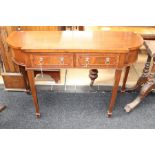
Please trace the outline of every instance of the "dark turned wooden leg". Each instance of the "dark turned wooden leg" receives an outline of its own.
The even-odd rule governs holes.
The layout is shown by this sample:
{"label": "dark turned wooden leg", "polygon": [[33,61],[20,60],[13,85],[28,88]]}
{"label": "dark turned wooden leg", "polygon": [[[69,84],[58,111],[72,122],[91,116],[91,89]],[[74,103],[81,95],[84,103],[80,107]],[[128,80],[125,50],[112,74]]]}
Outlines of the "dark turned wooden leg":
{"label": "dark turned wooden leg", "polygon": [[0,112],[1,112],[7,107],[5,105],[0,104]]}
{"label": "dark turned wooden leg", "polygon": [[145,62],[145,67],[144,67],[142,75],[141,75],[136,84],[136,85],[131,88],[129,88],[125,91],[132,91],[137,89],[143,86],[147,81],[149,74],[149,70],[151,62],[151,58],[152,59],[150,55],[148,55],[147,60],[146,64]]}
{"label": "dark turned wooden leg", "polygon": [[115,101],[117,94],[118,89],[121,76],[122,70],[116,70],[115,73],[115,80],[112,92],[112,94],[109,106],[108,111],[107,115],[108,113],[108,117],[111,117],[112,115],[113,108],[115,103]]}
{"label": "dark turned wooden leg", "polygon": [[95,80],[98,76],[98,70],[96,69],[93,69],[89,70],[89,76],[91,80],[90,86],[93,86]]}
{"label": "dark turned wooden leg", "polygon": [[133,101],[125,106],[125,108],[124,108],[126,112],[130,112],[132,110],[137,106],[141,103],[140,102],[144,99],[144,97],[148,95],[152,90],[153,89],[155,88],[155,56],[153,59],[153,64],[150,75],[149,75],[147,79],[148,79],[147,81],[142,87],[139,94],[134,101]]}
{"label": "dark turned wooden leg", "polygon": [[38,102],[36,89],[35,85],[34,76],[34,71],[32,70],[28,70],[27,72],[30,86],[31,91],[33,98],[33,102],[35,107],[36,117],[39,118],[40,116],[39,106]]}
{"label": "dark turned wooden leg", "polygon": [[26,93],[29,94],[30,94],[30,87],[28,79],[28,76],[24,66],[19,66],[20,72],[22,73],[23,77],[26,90]]}
{"label": "dark turned wooden leg", "polygon": [[123,80],[123,84],[121,90],[122,93],[125,92],[126,87],[126,83],[128,76],[130,68],[130,66],[127,66],[125,69],[124,79]]}

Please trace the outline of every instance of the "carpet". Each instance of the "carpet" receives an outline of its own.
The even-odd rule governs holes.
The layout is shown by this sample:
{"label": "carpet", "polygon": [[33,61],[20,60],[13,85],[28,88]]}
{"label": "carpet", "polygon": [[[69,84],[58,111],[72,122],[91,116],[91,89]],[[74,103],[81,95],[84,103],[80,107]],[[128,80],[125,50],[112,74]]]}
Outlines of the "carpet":
{"label": "carpet", "polygon": [[133,111],[130,113],[126,113],[123,108],[127,103],[131,101],[137,96],[137,92],[127,93],[122,94],[118,92],[116,103],[113,113],[113,118],[107,118],[106,113],[111,95],[111,91],[99,92],[96,93],[92,92],[84,92],[80,93],[70,92],[58,92],[46,91],[38,90],[38,96],[41,114],[41,118],[37,120],[34,114],[34,109],[33,105],[32,96],[27,94],[23,92],[7,92],[0,88],[0,103],[4,103],[7,107],[4,111],[0,113],[0,128],[3,129],[146,129],[155,128],[155,102],[154,104],[155,95],[153,93],[146,97],[142,103]]}

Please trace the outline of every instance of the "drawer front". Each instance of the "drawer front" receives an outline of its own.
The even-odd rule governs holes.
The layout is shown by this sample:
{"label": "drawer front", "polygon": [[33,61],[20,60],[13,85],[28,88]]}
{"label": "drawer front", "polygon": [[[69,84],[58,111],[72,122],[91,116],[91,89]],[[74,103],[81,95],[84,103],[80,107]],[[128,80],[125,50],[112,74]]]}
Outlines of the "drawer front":
{"label": "drawer front", "polygon": [[85,68],[92,68],[97,67],[95,68],[111,67],[116,67],[118,65],[119,59],[119,55],[113,54],[77,54],[76,57],[76,67]]}
{"label": "drawer front", "polygon": [[53,67],[58,68],[73,67],[73,54],[39,54],[37,55],[36,53],[35,55],[31,55],[31,63],[32,67],[40,67],[38,68],[42,67],[47,68],[51,66],[53,69]]}

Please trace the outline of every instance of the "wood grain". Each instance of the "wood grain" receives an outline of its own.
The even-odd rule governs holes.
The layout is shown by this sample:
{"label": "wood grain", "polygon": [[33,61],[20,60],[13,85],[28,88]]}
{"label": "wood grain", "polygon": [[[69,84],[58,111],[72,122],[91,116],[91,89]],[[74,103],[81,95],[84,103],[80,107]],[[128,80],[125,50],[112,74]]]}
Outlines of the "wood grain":
{"label": "wood grain", "polygon": [[125,32],[95,31],[93,32],[83,31],[35,31],[21,31],[17,32],[12,32],[9,36],[7,40],[10,46],[14,47],[15,48],[19,48],[25,50],[30,50],[34,49],[34,50],[38,49],[42,50],[49,49],[57,49],[61,50],[66,49],[72,49],[89,50],[100,50],[105,51],[114,50],[115,52],[126,51],[133,49],[137,49],[139,47],[143,44],[143,40],[141,36],[135,33],[131,32]]}

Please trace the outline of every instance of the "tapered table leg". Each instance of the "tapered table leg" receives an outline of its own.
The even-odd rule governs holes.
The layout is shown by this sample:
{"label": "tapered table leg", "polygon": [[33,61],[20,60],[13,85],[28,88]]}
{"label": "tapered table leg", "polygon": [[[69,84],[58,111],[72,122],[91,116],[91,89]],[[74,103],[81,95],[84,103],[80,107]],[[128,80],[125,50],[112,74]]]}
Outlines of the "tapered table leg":
{"label": "tapered table leg", "polygon": [[36,89],[35,85],[34,76],[34,71],[32,70],[28,70],[27,72],[30,86],[31,91],[33,98],[34,108],[35,106],[36,117],[39,118],[40,116],[39,106],[38,102]]}
{"label": "tapered table leg", "polygon": [[91,80],[90,86],[93,86],[95,80],[98,76],[98,70],[96,69],[93,69],[89,70],[89,76]]}
{"label": "tapered table leg", "polygon": [[29,94],[30,94],[30,87],[27,73],[24,66],[19,66],[20,72],[22,73],[23,77],[26,90],[26,93]]}
{"label": "tapered table leg", "polygon": [[130,66],[127,66],[125,69],[125,73],[123,81],[123,86],[122,84],[121,92],[125,92],[126,87],[126,83],[128,76],[130,68]]}
{"label": "tapered table leg", "polygon": [[123,70],[116,70],[115,73],[115,80],[112,92],[112,96],[111,97],[109,106],[108,111],[107,115],[108,113],[108,116],[109,118],[110,116],[111,118],[113,109],[115,102],[115,100],[117,95],[119,84],[122,71]]}

